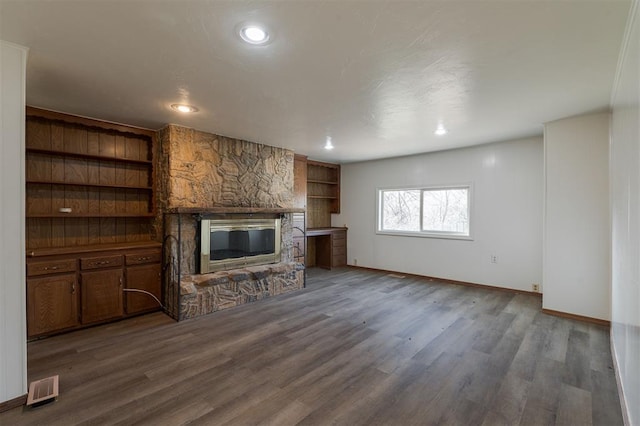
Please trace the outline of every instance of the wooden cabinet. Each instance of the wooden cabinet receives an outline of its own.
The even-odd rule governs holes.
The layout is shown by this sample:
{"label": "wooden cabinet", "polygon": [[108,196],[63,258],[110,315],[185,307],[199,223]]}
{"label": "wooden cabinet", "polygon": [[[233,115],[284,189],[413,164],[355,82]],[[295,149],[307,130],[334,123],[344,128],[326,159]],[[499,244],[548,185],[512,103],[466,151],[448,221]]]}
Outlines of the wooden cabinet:
{"label": "wooden cabinet", "polygon": [[[149,292],[161,301],[161,244],[153,242],[105,246],[100,245],[89,248],[41,249],[30,252],[27,258],[27,298],[28,338],[39,337],[86,326],[123,318],[129,315],[158,310],[162,307],[154,298],[142,292]],[[128,292],[127,289],[133,289],[140,292]]]}
{"label": "wooden cabinet", "polygon": [[[155,132],[148,130],[27,107],[26,114],[25,160],[26,192],[25,206],[26,218],[28,337],[35,337],[121,318],[133,312],[142,312],[134,298],[131,303],[133,308],[125,313],[127,276],[137,277],[136,273],[129,274],[127,267],[144,263],[155,273],[148,272],[142,283],[156,295],[160,294],[160,279],[157,273],[160,269],[161,244],[154,241],[155,204],[154,175]],[[148,305],[144,310],[160,309],[156,302],[154,306]],[[146,259],[137,264],[135,258]]]}
{"label": "wooden cabinet", "polygon": [[76,259],[62,259],[60,260],[44,261],[40,261],[28,264],[27,265],[27,276],[32,276],[45,275],[66,272],[72,272],[76,271]]}
{"label": "wooden cabinet", "polygon": [[328,269],[335,267],[345,266],[347,263],[346,228],[333,228],[316,228],[307,230],[308,249],[307,266],[316,266]]}
{"label": "wooden cabinet", "polygon": [[[79,293],[75,273],[66,273],[64,274],[27,279],[27,331],[29,336],[45,334],[53,331],[73,328],[79,325],[78,306],[78,297]],[[40,265],[32,267],[41,270],[46,266]]]}
{"label": "wooden cabinet", "polygon": [[160,282],[161,268],[159,263],[154,264],[150,264],[134,266],[128,266],[126,269],[126,288],[133,291],[126,292],[126,314],[132,314],[139,313],[157,309],[158,305],[157,301],[147,293],[153,294],[159,301],[161,298],[161,289]]}
{"label": "wooden cabinet", "polygon": [[[303,249],[305,263],[307,267],[317,266],[329,269],[333,267],[346,265],[346,228],[331,228],[331,214],[340,212],[340,165],[309,160],[306,159],[306,196],[307,202],[305,220],[305,238],[296,235],[294,230],[294,252],[299,248]],[[294,173],[297,180],[299,175]]]}
{"label": "wooden cabinet", "polygon": [[82,309],[82,324],[90,324],[104,321],[120,317],[124,314],[123,305],[123,277],[122,268],[101,271],[81,272],[81,279]]}
{"label": "wooden cabinet", "polygon": [[307,205],[307,158],[308,157],[296,154],[294,158],[294,207],[304,209]]}
{"label": "wooden cabinet", "polygon": [[307,228],[323,228],[331,226],[331,213],[340,213],[340,165],[336,164],[307,160]]}
{"label": "wooden cabinet", "polygon": [[331,245],[332,243],[331,262],[331,267],[335,267],[346,266],[347,262],[346,251],[346,230],[343,229],[333,230],[332,234]]}

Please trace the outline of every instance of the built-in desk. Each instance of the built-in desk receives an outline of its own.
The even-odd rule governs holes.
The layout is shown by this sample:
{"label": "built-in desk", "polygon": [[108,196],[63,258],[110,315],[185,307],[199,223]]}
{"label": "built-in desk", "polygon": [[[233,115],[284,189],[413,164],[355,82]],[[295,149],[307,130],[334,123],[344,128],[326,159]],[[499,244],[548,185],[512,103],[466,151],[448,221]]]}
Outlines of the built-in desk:
{"label": "built-in desk", "polygon": [[307,242],[307,266],[317,266],[328,269],[335,267],[344,266],[347,264],[346,238],[347,232],[347,228],[343,227],[330,227],[326,228],[307,228],[306,232]]}

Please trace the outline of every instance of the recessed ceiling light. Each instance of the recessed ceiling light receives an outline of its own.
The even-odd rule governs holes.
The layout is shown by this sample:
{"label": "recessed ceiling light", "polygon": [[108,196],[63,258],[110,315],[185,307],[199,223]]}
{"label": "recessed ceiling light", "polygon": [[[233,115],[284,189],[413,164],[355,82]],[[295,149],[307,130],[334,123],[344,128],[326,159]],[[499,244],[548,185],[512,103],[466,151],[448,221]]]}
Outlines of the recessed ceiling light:
{"label": "recessed ceiling light", "polygon": [[448,132],[446,128],[441,124],[440,123],[434,133],[439,136],[446,135]]}
{"label": "recessed ceiling light", "polygon": [[198,108],[195,107],[191,105],[183,104],[172,104],[171,107],[173,110],[184,113],[193,113],[198,111]]}
{"label": "recessed ceiling light", "polygon": [[330,150],[334,149],[334,147],[332,143],[332,139],[329,135],[326,140],[326,143],[324,147],[326,150]]}
{"label": "recessed ceiling light", "polygon": [[246,42],[252,44],[262,44],[266,43],[269,39],[269,35],[267,31],[259,26],[253,25],[248,25],[242,27],[239,33],[241,38]]}

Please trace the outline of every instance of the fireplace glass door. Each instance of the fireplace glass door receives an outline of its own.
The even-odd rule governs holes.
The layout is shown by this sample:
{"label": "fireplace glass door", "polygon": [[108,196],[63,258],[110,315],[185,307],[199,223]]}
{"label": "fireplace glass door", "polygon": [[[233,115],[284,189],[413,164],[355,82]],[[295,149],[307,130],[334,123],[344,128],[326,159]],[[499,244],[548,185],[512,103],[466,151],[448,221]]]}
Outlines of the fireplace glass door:
{"label": "fireplace glass door", "polygon": [[201,221],[201,242],[200,247],[201,273],[227,269],[232,269],[252,265],[280,262],[280,219],[227,219],[221,220],[209,219]]}

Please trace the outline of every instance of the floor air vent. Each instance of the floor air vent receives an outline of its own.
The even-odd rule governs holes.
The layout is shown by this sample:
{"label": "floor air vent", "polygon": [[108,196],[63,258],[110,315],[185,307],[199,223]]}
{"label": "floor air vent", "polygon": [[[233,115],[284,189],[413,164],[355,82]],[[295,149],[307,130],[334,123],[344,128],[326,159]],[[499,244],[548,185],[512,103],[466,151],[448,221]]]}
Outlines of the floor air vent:
{"label": "floor air vent", "polygon": [[29,406],[35,407],[54,401],[57,397],[59,392],[58,387],[59,376],[57,375],[51,377],[32,382],[30,383],[28,397],[26,405]]}

